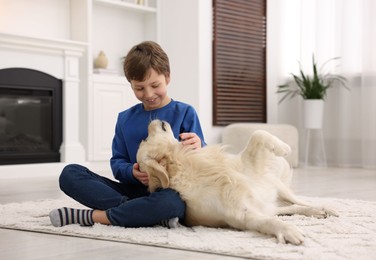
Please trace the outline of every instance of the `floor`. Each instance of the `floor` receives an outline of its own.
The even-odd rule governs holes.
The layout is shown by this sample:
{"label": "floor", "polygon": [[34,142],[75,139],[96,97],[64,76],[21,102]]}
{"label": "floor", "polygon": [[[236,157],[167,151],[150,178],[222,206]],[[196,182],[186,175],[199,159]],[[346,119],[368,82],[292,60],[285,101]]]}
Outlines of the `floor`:
{"label": "floor", "polygon": [[[4,260],[13,259],[116,259],[133,259],[137,260],[148,259],[198,259],[202,260],[219,259],[240,259],[235,257],[229,257],[188,251],[167,249],[163,248],[97,240],[62,236],[20,231],[0,229],[0,259]],[[293,190],[299,195],[319,197],[333,197],[376,201],[376,170],[345,168],[302,168],[296,169],[292,185]],[[58,188],[56,175],[42,178],[10,179],[0,179],[0,203],[16,202],[46,198],[59,198],[64,196]]]}

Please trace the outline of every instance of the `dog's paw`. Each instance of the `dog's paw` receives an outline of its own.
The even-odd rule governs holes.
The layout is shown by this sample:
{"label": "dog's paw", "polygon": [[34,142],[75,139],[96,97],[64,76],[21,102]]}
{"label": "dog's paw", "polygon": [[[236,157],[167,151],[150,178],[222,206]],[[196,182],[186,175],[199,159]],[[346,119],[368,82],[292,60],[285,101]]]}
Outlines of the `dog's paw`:
{"label": "dog's paw", "polygon": [[272,150],[273,151],[275,155],[285,157],[291,153],[291,149],[289,145],[279,140],[276,140],[275,144]]}
{"label": "dog's paw", "polygon": [[254,144],[258,143],[261,144],[267,149],[271,152],[278,156],[282,156],[284,157],[291,153],[291,149],[290,146],[274,135],[273,135],[266,131],[262,130],[258,130],[253,133],[252,137],[253,141]]}
{"label": "dog's paw", "polygon": [[330,216],[339,217],[339,214],[334,210],[323,207],[322,208],[321,206],[320,211],[323,212],[324,218],[326,218]]}
{"label": "dog's paw", "polygon": [[310,217],[314,217],[320,219],[326,218],[330,216],[338,217],[339,215],[337,212],[331,209],[326,208],[322,207],[311,207],[313,208],[308,208],[305,215]]}
{"label": "dog's paw", "polygon": [[277,239],[278,243],[290,243],[296,245],[301,245],[304,241],[304,236],[300,230],[296,227],[292,225],[284,223],[283,227],[275,234]]}

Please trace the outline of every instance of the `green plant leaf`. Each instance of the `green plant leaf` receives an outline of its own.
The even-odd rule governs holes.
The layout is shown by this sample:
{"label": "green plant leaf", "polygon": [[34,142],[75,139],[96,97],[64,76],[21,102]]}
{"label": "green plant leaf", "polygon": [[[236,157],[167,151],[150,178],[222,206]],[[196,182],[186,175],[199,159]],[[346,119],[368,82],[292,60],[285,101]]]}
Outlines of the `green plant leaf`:
{"label": "green plant leaf", "polygon": [[314,55],[312,55],[312,77],[305,73],[302,68],[300,61],[299,64],[299,75],[291,73],[293,80],[285,84],[278,86],[277,94],[283,94],[283,95],[279,102],[280,103],[287,99],[291,99],[298,95],[299,95],[304,99],[325,99],[328,89],[332,87],[339,86],[343,86],[349,90],[347,84],[347,80],[344,76],[340,75],[332,74],[323,72],[326,66],[329,62],[334,61],[339,59],[339,57],[335,57],[330,59],[323,63],[319,71],[316,61],[315,63]]}

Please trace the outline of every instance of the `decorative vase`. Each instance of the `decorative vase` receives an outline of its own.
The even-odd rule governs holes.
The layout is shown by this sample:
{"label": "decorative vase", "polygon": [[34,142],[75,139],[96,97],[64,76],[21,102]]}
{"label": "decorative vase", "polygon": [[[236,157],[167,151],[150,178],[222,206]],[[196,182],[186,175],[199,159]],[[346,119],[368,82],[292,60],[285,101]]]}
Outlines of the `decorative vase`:
{"label": "decorative vase", "polygon": [[108,58],[107,58],[105,53],[102,51],[100,51],[97,57],[96,59],[95,57],[94,64],[94,68],[99,68],[103,69],[107,68],[108,62]]}
{"label": "decorative vase", "polygon": [[324,104],[324,100],[320,99],[308,99],[304,100],[304,124],[305,128],[310,129],[321,129],[323,124]]}

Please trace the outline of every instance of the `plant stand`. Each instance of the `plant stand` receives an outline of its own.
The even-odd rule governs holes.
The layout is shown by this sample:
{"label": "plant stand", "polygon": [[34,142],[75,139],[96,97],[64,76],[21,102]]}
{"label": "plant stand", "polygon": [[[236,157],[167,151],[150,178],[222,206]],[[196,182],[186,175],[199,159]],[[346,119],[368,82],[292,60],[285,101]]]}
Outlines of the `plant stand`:
{"label": "plant stand", "polygon": [[316,131],[320,140],[319,142],[322,155],[322,167],[326,168],[327,166],[326,155],[324,143],[323,133],[322,129],[306,128],[305,153],[305,165],[306,169],[309,165],[308,166],[308,161],[310,152],[311,136],[311,132],[314,131]]}

